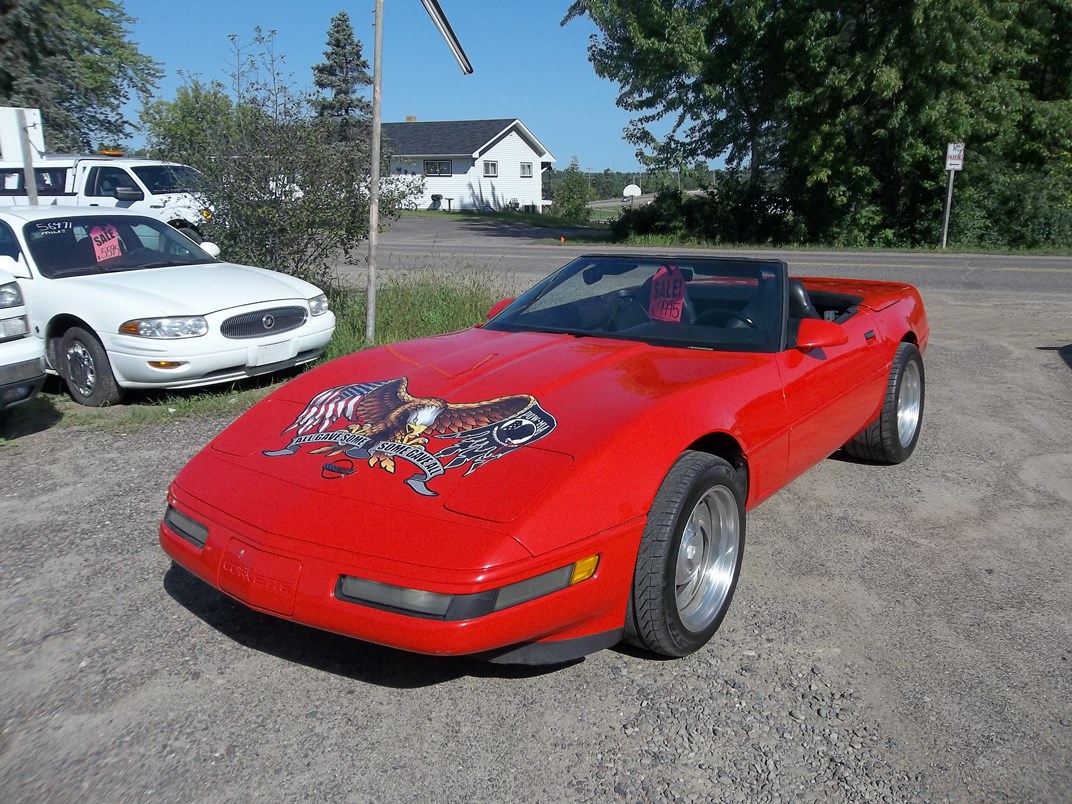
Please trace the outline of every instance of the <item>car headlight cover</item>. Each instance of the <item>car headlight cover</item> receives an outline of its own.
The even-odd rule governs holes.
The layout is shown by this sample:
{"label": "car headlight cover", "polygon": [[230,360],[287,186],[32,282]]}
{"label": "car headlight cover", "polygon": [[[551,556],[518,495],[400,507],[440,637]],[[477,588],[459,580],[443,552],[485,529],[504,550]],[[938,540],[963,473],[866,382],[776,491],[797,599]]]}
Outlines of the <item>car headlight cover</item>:
{"label": "car headlight cover", "polygon": [[310,313],[314,316],[322,315],[330,310],[328,299],[325,294],[321,294],[309,300]]}
{"label": "car headlight cover", "polygon": [[21,292],[17,283],[11,282],[0,286],[0,308],[8,308],[22,305],[24,302]]}
{"label": "car headlight cover", "polygon": [[412,616],[450,621],[474,619],[548,595],[589,579],[594,575],[599,563],[599,555],[592,555],[572,564],[500,588],[474,594],[450,595],[391,585],[351,576],[340,576],[335,589],[336,597],[344,601],[385,609]]}
{"label": "car headlight cover", "polygon": [[187,317],[171,317],[136,319],[125,322],[119,328],[120,333],[142,337],[165,339],[175,339],[201,337],[208,333],[208,325],[206,319],[202,316],[189,316]]}

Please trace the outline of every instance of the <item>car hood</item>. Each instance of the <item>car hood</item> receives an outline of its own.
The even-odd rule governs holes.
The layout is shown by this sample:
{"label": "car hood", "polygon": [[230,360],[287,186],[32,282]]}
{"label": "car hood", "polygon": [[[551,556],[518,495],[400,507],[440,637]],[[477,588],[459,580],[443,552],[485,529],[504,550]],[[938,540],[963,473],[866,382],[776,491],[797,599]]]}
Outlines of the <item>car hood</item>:
{"label": "car hood", "polygon": [[[211,460],[245,468],[250,485],[270,486],[265,477],[330,496],[344,510],[366,507],[507,531],[534,553],[643,515],[672,460],[712,424],[691,414],[695,399],[705,398],[713,382],[741,388],[744,375],[769,369],[769,355],[726,354],[563,335],[474,330],[387,346],[335,360],[295,379],[244,415],[205,449]],[[398,420],[400,409],[412,414],[444,402],[453,408],[440,416],[466,431],[445,433],[432,428],[427,443],[399,444],[406,429]],[[205,458],[203,474],[220,476]],[[250,504],[243,517],[257,518],[256,504]],[[726,395],[728,410],[736,404],[731,393]]]}
{"label": "car hood", "polygon": [[311,298],[321,293],[316,287],[299,279],[273,271],[230,263],[222,262],[87,275],[53,280],[63,284],[64,289],[85,296],[104,296],[139,316],[158,315],[206,315],[240,306],[288,300]]}

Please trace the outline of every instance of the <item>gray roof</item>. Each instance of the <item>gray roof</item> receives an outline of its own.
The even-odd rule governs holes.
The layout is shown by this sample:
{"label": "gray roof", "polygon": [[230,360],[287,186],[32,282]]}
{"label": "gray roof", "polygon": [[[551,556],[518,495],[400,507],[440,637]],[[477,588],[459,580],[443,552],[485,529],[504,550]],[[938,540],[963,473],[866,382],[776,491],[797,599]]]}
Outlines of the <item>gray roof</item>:
{"label": "gray roof", "polygon": [[[521,122],[514,118],[504,119],[454,121],[386,123],[380,125],[386,149],[395,156],[447,156],[474,155],[514,124]],[[518,133],[530,142],[535,151],[545,151],[542,144],[521,125]]]}

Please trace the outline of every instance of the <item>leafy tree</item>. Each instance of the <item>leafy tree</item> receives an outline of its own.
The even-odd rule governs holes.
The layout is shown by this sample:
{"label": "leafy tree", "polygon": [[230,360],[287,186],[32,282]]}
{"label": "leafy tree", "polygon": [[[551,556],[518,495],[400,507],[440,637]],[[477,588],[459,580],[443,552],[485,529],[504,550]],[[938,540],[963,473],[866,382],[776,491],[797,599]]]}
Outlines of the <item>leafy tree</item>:
{"label": "leafy tree", "polygon": [[[205,195],[214,215],[205,234],[220,245],[228,259],[285,271],[330,289],[338,283],[333,266],[340,256],[351,260],[368,234],[370,157],[368,140],[335,141],[336,123],[332,119],[313,116],[310,95],[295,89],[282,71],[282,58],[274,52],[274,32],[257,30],[252,45],[240,45],[236,37],[231,38],[235,60],[230,96],[216,83],[205,85],[193,79],[180,89],[174,101],[151,104],[144,119],[151,148],[156,155],[185,162],[199,169],[207,179]],[[413,189],[404,184],[393,184],[381,190],[381,214],[389,216],[400,207]]]}
{"label": "leafy tree", "polygon": [[586,175],[580,170],[577,157],[573,157],[570,166],[563,173],[563,177],[555,188],[553,213],[567,220],[578,221],[589,221],[591,216],[591,210],[586,204],[593,199],[593,190]]}
{"label": "leafy tree", "polygon": [[89,150],[95,141],[118,142],[129,136],[133,124],[121,113],[132,93],[145,97],[153,90],[162,73],[158,64],[128,40],[131,19],[117,0],[9,0],[0,7],[0,105],[33,107],[41,109],[48,147],[52,150]]}
{"label": "leafy tree", "polygon": [[314,97],[313,104],[319,117],[333,119],[337,124],[337,138],[341,141],[347,141],[362,137],[367,137],[372,105],[360,95],[362,88],[371,85],[372,79],[368,71],[369,64],[362,56],[362,45],[356,38],[347,13],[341,10],[331,21],[327,41],[328,49],[324,51],[325,62],[312,66],[314,85],[324,94]]}
{"label": "leafy tree", "polygon": [[[1068,131],[1072,131],[1072,7],[1063,0],[878,0],[736,0],[732,3],[686,0],[575,0],[563,21],[587,15],[600,30],[588,49],[596,73],[620,82],[619,106],[637,113],[626,133],[649,164],[665,168],[687,160],[724,158],[731,170],[748,169],[742,193],[736,183],[726,200],[740,213],[780,209],[793,219],[787,233],[805,226],[808,240],[857,245],[936,243],[944,198],[943,158],[947,141],[967,141],[969,160],[958,182],[964,224],[953,226],[964,236],[1011,244],[1067,243],[1072,195]],[[770,227],[758,224],[746,238],[762,236]],[[651,128],[669,122],[669,133],[657,136]],[[1024,225],[1022,210],[1034,210],[1031,223]]]}

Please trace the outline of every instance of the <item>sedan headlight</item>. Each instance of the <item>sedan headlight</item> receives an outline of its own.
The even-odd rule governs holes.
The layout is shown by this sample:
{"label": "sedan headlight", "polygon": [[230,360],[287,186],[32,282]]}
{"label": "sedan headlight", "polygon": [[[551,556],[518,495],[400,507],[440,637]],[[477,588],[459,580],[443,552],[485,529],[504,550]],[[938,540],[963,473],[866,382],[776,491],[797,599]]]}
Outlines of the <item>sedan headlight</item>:
{"label": "sedan headlight", "polygon": [[[11,282],[0,286],[0,308],[8,308],[22,305],[24,302],[21,292],[17,283]],[[325,310],[327,309],[325,300]]]}
{"label": "sedan headlight", "polygon": [[173,339],[200,337],[208,333],[208,325],[206,319],[200,315],[190,317],[174,317],[137,319],[125,322],[119,328],[120,333],[124,334],[150,338]]}
{"label": "sedan headlight", "polygon": [[309,300],[310,313],[314,316],[321,315],[329,311],[329,303],[325,294],[321,294]]}

